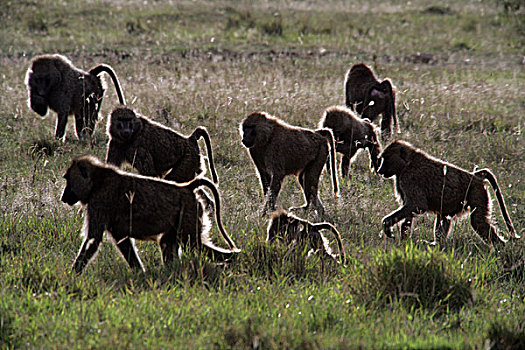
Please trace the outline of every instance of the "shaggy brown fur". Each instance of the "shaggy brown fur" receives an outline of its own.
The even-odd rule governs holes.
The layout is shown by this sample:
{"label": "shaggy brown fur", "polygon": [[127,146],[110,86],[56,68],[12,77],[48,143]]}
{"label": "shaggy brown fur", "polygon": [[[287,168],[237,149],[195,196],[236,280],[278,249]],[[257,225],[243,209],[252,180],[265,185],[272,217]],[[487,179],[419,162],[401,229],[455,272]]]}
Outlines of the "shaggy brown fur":
{"label": "shaggy brown fur", "polygon": [[284,239],[288,244],[299,243],[308,243],[312,249],[309,253],[315,253],[321,249],[329,256],[335,260],[339,258],[331,251],[328,240],[320,231],[324,229],[332,231],[336,239],[340,253],[341,262],[344,266],[346,259],[341,237],[336,228],[331,224],[326,222],[320,223],[312,223],[296,216],[283,210],[278,210],[273,213],[269,222],[267,230],[267,241],[271,242],[278,238]]}
{"label": "shaggy brown fur", "polygon": [[354,112],[347,108],[342,106],[333,106],[326,109],[319,123],[319,128],[327,128],[331,129],[336,141],[336,151],[343,154],[341,165],[342,176],[345,177],[349,174],[349,167],[356,153],[360,149],[367,149],[370,157],[370,167],[376,171],[378,166],[377,159],[378,155],[381,151],[381,146],[378,140],[377,134],[379,132],[373,124],[367,120],[363,120],[356,116]]}
{"label": "shaggy brown fur", "polygon": [[511,222],[499,187],[493,174],[487,169],[470,172],[432,157],[408,143],[403,141],[393,141],[380,155],[379,160],[381,165],[377,172],[387,178],[395,176],[395,185],[396,191],[403,205],[395,211],[383,218],[384,233],[392,238],[391,227],[402,220],[402,234],[409,229],[414,216],[428,212],[437,214],[434,229],[436,239],[441,240],[447,237],[450,229],[451,219],[469,211],[473,229],[484,239],[495,243],[501,241],[505,242],[504,238],[499,236],[495,227],[491,225],[490,198],[483,180],[488,180],[495,191],[507,228],[514,238],[519,238]]}
{"label": "shaggy brown fur", "polygon": [[48,107],[57,113],[57,119],[55,136],[58,140],[64,138],[68,115],[75,114],[75,126],[77,137],[82,138],[87,134],[92,136],[95,126],[105,90],[104,83],[99,75],[103,72],[109,74],[115,86],[120,104],[126,104],[117,76],[110,66],[103,64],[95,66],[88,72],[78,69],[64,56],[56,54],[39,56],[35,58],[27,72],[25,81],[27,86],[29,98],[29,106],[42,117],[48,113]]}
{"label": "shaggy brown fur", "polygon": [[[224,259],[239,251],[224,229],[220,216],[220,198],[216,186],[204,177],[185,184],[178,184],[164,180],[126,173],[113,166],[104,164],[92,156],[83,156],[73,160],[63,177],[68,181],[60,200],[72,206],[78,202],[84,205],[85,217],[83,232],[85,237],[77,257],[72,267],[79,274],[94,256],[98,249],[105,231],[109,232],[115,243],[130,267],[144,269],[133,244],[133,239],[158,241],[164,263],[174,260],[177,247],[188,244],[195,249],[202,249],[208,254]],[[213,192],[216,205],[215,215],[218,228],[230,249],[218,248],[208,238],[209,224],[201,200],[195,190],[203,185]]]}
{"label": "shaggy brown fur", "polygon": [[210,138],[205,127],[199,127],[188,137],[182,135],[141,115],[136,114],[131,108],[119,107],[111,113],[107,131],[110,139],[107,150],[106,162],[119,166],[126,161],[143,175],[162,177],[168,180],[179,182],[188,182],[203,172],[202,161],[199,146],[197,140],[202,137],[206,144],[211,174],[214,182],[218,182],[217,176],[214,165]]}
{"label": "shaggy brown fur", "polygon": [[377,118],[379,114],[382,114],[381,127],[382,133],[386,135],[391,135],[393,131],[392,126],[392,119],[395,126],[397,126],[397,120],[395,106],[395,91],[390,80],[386,79],[380,83],[376,78],[371,68],[363,63],[358,63],[353,65],[347,73],[345,80],[345,87],[346,103],[347,107],[351,108],[363,117],[368,119],[373,122]]}
{"label": "shaggy brown fur", "polygon": [[302,208],[307,209],[311,206],[318,210],[319,215],[323,214],[324,208],[318,196],[318,189],[319,177],[330,153],[333,192],[338,193],[338,187],[335,163],[335,153],[333,135],[329,129],[322,129],[317,131],[291,126],[278,119],[264,112],[254,112],[247,116],[242,122],[240,126],[243,144],[248,150],[253,162],[257,169],[264,195],[269,196],[263,209],[264,213],[275,210],[275,205],[284,177],[288,175],[298,176],[299,182],[304,192],[306,203]]}

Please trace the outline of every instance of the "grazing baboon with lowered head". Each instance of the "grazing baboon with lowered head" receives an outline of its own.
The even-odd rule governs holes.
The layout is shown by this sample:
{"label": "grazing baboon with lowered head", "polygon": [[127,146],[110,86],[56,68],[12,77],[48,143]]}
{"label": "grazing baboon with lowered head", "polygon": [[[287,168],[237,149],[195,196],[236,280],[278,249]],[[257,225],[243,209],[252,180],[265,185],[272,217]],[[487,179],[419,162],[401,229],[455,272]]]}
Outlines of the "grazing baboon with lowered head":
{"label": "grazing baboon with lowered head", "polygon": [[188,137],[182,135],[173,130],[151,120],[126,107],[120,107],[113,110],[108,123],[107,132],[110,139],[108,144],[106,162],[119,166],[125,161],[138,170],[139,174],[150,176],[163,177],[168,180],[179,182],[186,182],[203,173],[202,160],[197,140],[202,137],[206,144],[211,174],[214,182],[219,183],[214,164],[210,138],[206,128],[199,127]]}
{"label": "grazing baboon with lowered head", "polygon": [[397,127],[397,120],[395,106],[395,91],[390,80],[386,79],[381,82],[377,80],[371,68],[363,63],[358,63],[353,65],[347,73],[345,80],[345,88],[346,106],[352,109],[358,113],[364,118],[366,118],[373,122],[377,118],[379,114],[382,114],[381,126],[382,134],[391,135],[393,131],[392,122]]}
{"label": "grazing baboon with lowered head", "polygon": [[311,248],[309,254],[314,253],[322,249],[324,253],[337,261],[337,255],[332,252],[328,240],[320,231],[324,229],[332,231],[336,239],[340,253],[341,262],[344,266],[346,259],[341,237],[336,228],[331,224],[326,222],[318,223],[309,222],[283,210],[273,212],[268,224],[266,241],[271,242],[278,238],[284,239],[288,244],[299,243],[308,243]]}
{"label": "grazing baboon with lowered head", "polygon": [[[74,159],[64,175],[67,182],[61,200],[71,206],[79,202],[84,206],[85,214],[83,233],[85,237],[79,252],[72,267],[77,273],[81,272],[97,252],[105,230],[109,233],[121,253],[131,268],[144,270],[133,243],[133,239],[158,241],[161,250],[163,263],[172,262],[179,246],[188,245],[195,249],[202,249],[209,255],[222,259],[229,258],[239,251],[223,227],[220,217],[220,198],[216,186],[208,179],[198,178],[188,183],[183,184],[127,173],[111,165],[103,163],[91,156],[84,156]],[[215,202],[215,217],[219,230],[230,249],[219,248],[208,239],[209,221],[203,207],[203,203],[196,190],[202,186],[207,187],[213,194]]]}
{"label": "grazing baboon with lowered head", "polygon": [[434,237],[441,241],[449,235],[451,219],[470,211],[471,224],[474,229],[484,240],[495,243],[507,241],[497,234],[497,230],[491,223],[491,203],[489,194],[484,184],[484,180],[488,180],[494,190],[508,229],[514,238],[520,238],[513,226],[507,211],[501,192],[494,175],[487,169],[470,172],[432,157],[408,143],[403,141],[396,140],[386,147],[379,157],[380,166],[377,172],[386,178],[395,177],[395,189],[402,203],[400,208],[383,218],[382,222],[385,233],[388,237],[392,237],[391,227],[397,223],[402,222],[401,228],[402,236],[410,227],[414,216],[429,212],[437,215],[434,227]]}
{"label": "grazing baboon with lowered head", "polygon": [[243,144],[247,149],[256,168],[260,179],[264,195],[267,199],[262,213],[275,210],[275,203],[281,188],[282,182],[285,176],[290,175],[298,176],[299,182],[305,195],[306,204],[301,208],[307,210],[310,206],[318,210],[319,215],[323,215],[324,209],[318,194],[318,187],[320,175],[329,155],[331,165],[332,185],[336,196],[338,192],[338,185],[335,164],[335,152],[333,135],[329,129],[313,130],[291,126],[265,112],[255,112],[250,114],[241,122],[240,129]]}
{"label": "grazing baboon with lowered head", "polygon": [[378,165],[377,158],[381,150],[381,146],[378,140],[378,130],[370,121],[362,119],[356,116],[354,112],[347,108],[342,106],[333,106],[326,109],[319,123],[319,128],[328,128],[332,130],[336,144],[336,151],[343,154],[341,165],[341,172],[343,177],[347,176],[349,172],[349,167],[357,151],[361,149],[367,149],[370,157],[370,168],[376,170]]}
{"label": "grazing baboon with lowered head", "polygon": [[125,105],[125,100],[116,73],[109,65],[100,64],[86,72],[75,67],[70,60],[59,54],[37,56],[32,62],[27,72],[25,81],[28,91],[30,108],[42,116],[47,115],[48,107],[57,113],[57,120],[55,134],[55,138],[64,139],[68,115],[75,114],[75,126],[77,137],[82,138],[86,135],[92,135],[97,121],[105,89],[105,83],[99,75],[104,72],[110,76],[114,84],[120,104]]}

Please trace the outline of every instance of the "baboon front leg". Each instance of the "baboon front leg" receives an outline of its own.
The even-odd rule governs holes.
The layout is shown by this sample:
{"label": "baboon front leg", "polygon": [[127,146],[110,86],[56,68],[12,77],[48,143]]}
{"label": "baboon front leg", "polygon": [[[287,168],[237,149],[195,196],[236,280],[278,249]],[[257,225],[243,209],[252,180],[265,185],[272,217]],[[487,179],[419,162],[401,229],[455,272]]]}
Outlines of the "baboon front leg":
{"label": "baboon front leg", "polygon": [[267,198],[266,203],[263,210],[264,213],[271,212],[275,210],[275,204],[279,194],[284,176],[279,174],[279,175],[274,174],[271,178],[269,189],[269,192]]}
{"label": "baboon front leg", "polygon": [[[415,208],[411,206],[404,205],[395,211],[390,214],[386,216],[382,219],[383,229],[384,232],[387,237],[392,238],[394,237],[391,230],[392,226],[403,220],[409,220],[410,224],[415,213],[420,213],[424,212],[420,209]],[[406,230],[408,224],[404,226]],[[403,231],[403,225],[402,228]]]}
{"label": "baboon front leg", "polygon": [[98,225],[91,225],[93,220],[90,220],[86,237],[83,242],[80,249],[78,254],[71,268],[77,273],[81,273],[85,267],[93,257],[98,250],[103,236],[104,229]]}
{"label": "baboon front leg", "polygon": [[137,254],[136,250],[130,237],[127,237],[116,243],[117,247],[130,267],[135,270],[140,269],[145,272],[144,268]]}
{"label": "baboon front leg", "polygon": [[448,236],[450,229],[451,220],[446,217],[445,215],[439,214],[436,217],[434,224],[434,232],[435,240],[440,241],[438,242],[443,243]]}
{"label": "baboon front leg", "polygon": [[405,219],[401,224],[400,233],[400,237],[402,240],[406,238],[408,232],[411,230],[412,226],[413,217],[411,216],[406,218]]}
{"label": "baboon front leg", "polygon": [[389,112],[385,112],[382,118],[381,123],[381,131],[382,135],[391,135],[392,131],[392,120],[393,118],[391,113]]}
{"label": "baboon front leg", "polygon": [[258,167],[257,165],[257,168],[263,191],[264,196],[266,197],[271,181],[271,175],[265,171],[262,167]]}
{"label": "baboon front leg", "polygon": [[55,136],[56,139],[63,139],[65,132],[68,115],[66,111],[65,113],[58,113],[57,118]]}

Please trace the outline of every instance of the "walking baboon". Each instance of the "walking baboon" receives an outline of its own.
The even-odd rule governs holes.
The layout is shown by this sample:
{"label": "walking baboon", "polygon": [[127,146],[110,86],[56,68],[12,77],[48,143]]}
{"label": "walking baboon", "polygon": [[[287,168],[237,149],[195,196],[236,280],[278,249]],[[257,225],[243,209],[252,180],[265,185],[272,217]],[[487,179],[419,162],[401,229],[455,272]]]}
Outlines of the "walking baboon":
{"label": "walking baboon", "polygon": [[332,231],[336,239],[340,253],[341,262],[344,266],[346,259],[341,237],[336,228],[331,224],[326,222],[318,223],[313,223],[298,217],[284,210],[279,210],[272,213],[267,230],[267,241],[271,242],[278,238],[284,239],[287,244],[298,243],[308,243],[312,249],[309,253],[315,253],[321,249],[329,256],[336,260],[338,256],[331,251],[328,240],[320,231],[324,229]]}
{"label": "walking baboon", "polygon": [[410,227],[414,216],[429,212],[437,215],[434,227],[434,236],[440,241],[447,237],[452,219],[470,211],[471,224],[474,229],[483,239],[494,243],[500,241],[507,241],[498,235],[496,229],[491,223],[491,203],[489,194],[484,184],[484,180],[488,180],[494,190],[509,232],[516,238],[520,238],[513,227],[504,202],[501,192],[494,175],[487,169],[470,172],[432,157],[408,143],[403,141],[396,140],[386,147],[379,157],[380,166],[377,172],[387,178],[395,176],[395,187],[398,197],[403,204],[400,208],[383,218],[382,223],[386,235],[392,237],[391,227],[402,220],[401,231],[403,235]]}
{"label": "walking baboon", "polygon": [[284,177],[288,175],[297,175],[305,197],[306,203],[302,208],[307,209],[311,206],[318,210],[320,216],[325,211],[318,195],[318,189],[319,177],[330,153],[333,193],[338,194],[338,186],[335,162],[335,154],[334,139],[332,133],[329,129],[312,130],[291,126],[280,120],[264,112],[255,112],[250,114],[241,122],[240,129],[243,145],[247,148],[259,175],[264,195],[268,197],[264,206],[263,212],[273,211]]}
{"label": "walking baboon", "polygon": [[347,73],[345,79],[345,90],[346,106],[352,109],[358,113],[364,118],[366,118],[373,122],[382,113],[381,128],[383,134],[391,135],[393,131],[392,126],[392,121],[397,128],[397,120],[395,106],[395,91],[390,80],[386,79],[381,82],[377,80],[371,68],[363,63],[359,63],[353,65]]}
{"label": "walking baboon", "polygon": [[326,109],[319,123],[319,128],[328,128],[332,130],[336,144],[336,151],[343,154],[341,165],[341,172],[343,177],[347,176],[349,172],[349,167],[357,151],[361,149],[367,149],[370,157],[370,167],[377,171],[377,157],[381,151],[381,147],[377,135],[379,131],[370,121],[362,119],[356,116],[354,112],[347,108],[342,106],[333,106]]}
{"label": "walking baboon", "polygon": [[92,135],[101,105],[105,89],[105,83],[99,75],[104,72],[110,76],[114,84],[120,104],[125,105],[125,100],[116,73],[109,65],[101,64],[94,67],[88,72],[76,68],[68,58],[58,54],[53,55],[43,55],[35,58],[27,72],[25,81],[28,91],[30,108],[42,116],[47,115],[48,107],[57,113],[57,120],[55,134],[55,138],[60,139],[64,138],[68,115],[75,114],[75,129],[78,137],[82,138],[86,135]]}
{"label": "walking baboon", "polygon": [[[133,239],[157,241],[161,249],[163,263],[172,261],[179,246],[189,245],[191,248],[204,250],[208,254],[224,260],[239,251],[224,229],[220,216],[220,198],[216,186],[208,179],[198,178],[188,183],[183,184],[127,173],[111,165],[100,162],[96,157],[83,156],[73,160],[64,176],[67,182],[61,200],[71,206],[79,202],[84,206],[85,214],[83,233],[85,237],[77,257],[72,267],[79,274],[94,256],[98,249],[104,232],[108,231],[120,252],[126,260],[130,267],[144,269],[135,249]],[[215,246],[208,238],[210,224],[197,189],[202,186],[207,187],[213,194],[215,202],[215,217],[219,230],[230,249],[226,249]]]}
{"label": "walking baboon", "polygon": [[210,138],[206,128],[199,127],[188,137],[182,135],[173,130],[153,121],[142,115],[137,114],[131,109],[124,107],[117,107],[111,114],[107,129],[109,140],[107,151],[106,162],[119,166],[126,161],[143,175],[162,177],[168,180],[179,182],[186,182],[203,173],[202,160],[197,140],[202,137],[206,144],[211,174],[214,182],[219,183],[214,164]]}

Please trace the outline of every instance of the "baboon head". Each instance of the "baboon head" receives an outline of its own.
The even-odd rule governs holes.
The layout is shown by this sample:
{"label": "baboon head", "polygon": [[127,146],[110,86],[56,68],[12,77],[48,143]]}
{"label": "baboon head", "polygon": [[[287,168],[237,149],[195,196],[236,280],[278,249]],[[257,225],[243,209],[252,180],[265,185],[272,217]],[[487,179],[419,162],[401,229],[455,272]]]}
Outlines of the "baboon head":
{"label": "baboon head", "polygon": [[395,115],[395,99],[392,85],[389,80],[385,80],[379,84],[375,84],[368,89],[363,105],[362,117],[367,118],[373,121],[381,114],[385,117],[388,115]]}
{"label": "baboon head", "polygon": [[270,116],[264,112],[254,112],[247,116],[242,122],[240,127],[240,131],[242,138],[242,143],[246,148],[250,148],[256,146],[264,146],[268,141],[271,135],[274,122],[275,124],[274,118]]}
{"label": "baboon head", "polygon": [[89,156],[84,156],[74,160],[63,177],[66,179],[66,186],[60,200],[70,205],[73,205],[80,201],[83,205],[88,202],[93,189],[95,163],[101,163],[94,158]]}
{"label": "baboon head", "polygon": [[378,170],[377,168],[377,173],[387,178],[400,174],[405,168],[409,161],[410,153],[414,147],[404,141],[396,140],[386,147],[382,153],[379,156],[378,162],[380,163]]}
{"label": "baboon head", "polygon": [[108,125],[108,133],[112,140],[115,140],[123,143],[128,142],[135,138],[142,129],[143,125],[141,120],[137,116],[133,110],[128,108],[123,107],[119,107],[112,112],[110,116],[110,121]]}
{"label": "baboon head", "polygon": [[48,107],[47,98],[51,90],[60,83],[62,78],[59,71],[51,60],[43,59],[43,60],[34,62],[34,63],[27,71],[25,81],[29,91],[29,106],[40,115],[43,116],[47,115]]}

